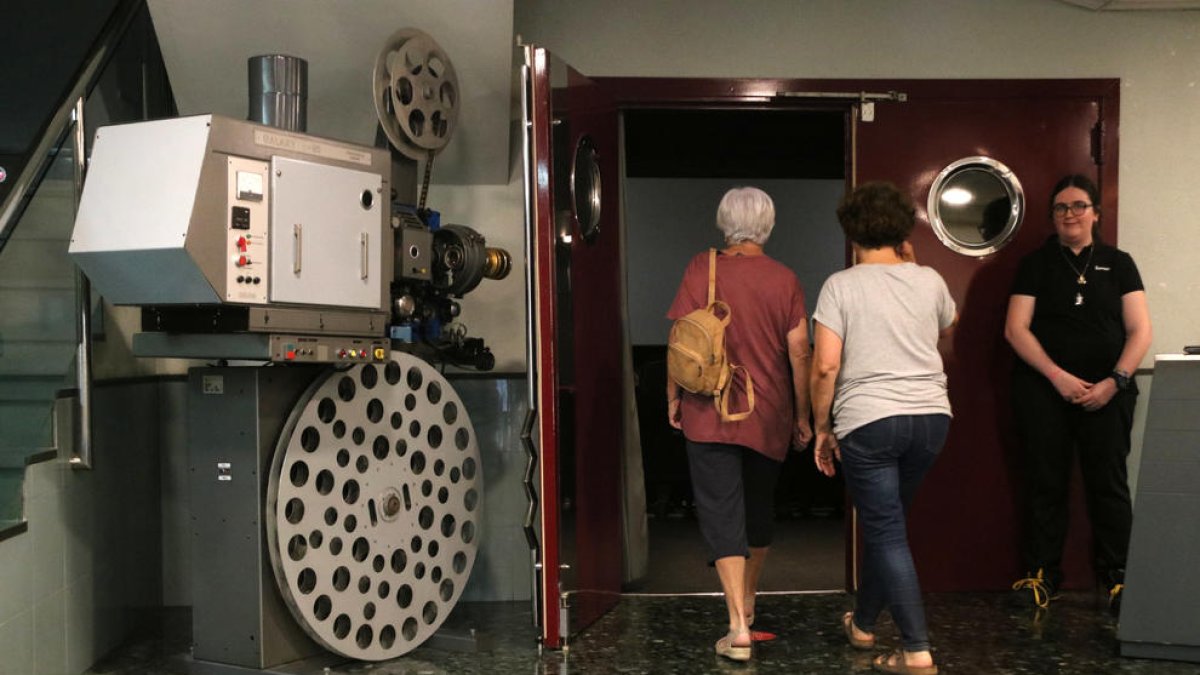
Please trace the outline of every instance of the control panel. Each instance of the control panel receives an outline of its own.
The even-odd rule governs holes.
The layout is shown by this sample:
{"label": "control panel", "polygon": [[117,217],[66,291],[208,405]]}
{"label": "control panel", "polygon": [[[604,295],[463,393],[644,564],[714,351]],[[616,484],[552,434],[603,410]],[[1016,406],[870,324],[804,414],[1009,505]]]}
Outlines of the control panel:
{"label": "control panel", "polygon": [[326,336],[270,335],[271,361],[276,362],[315,363],[362,363],[386,361],[390,356],[390,341],[383,339],[370,339],[336,336]]}
{"label": "control panel", "polygon": [[238,303],[263,304],[268,302],[269,266],[269,197],[268,162],[230,156],[228,160],[226,226],[226,243],[224,251],[228,261],[225,277],[225,300]]}

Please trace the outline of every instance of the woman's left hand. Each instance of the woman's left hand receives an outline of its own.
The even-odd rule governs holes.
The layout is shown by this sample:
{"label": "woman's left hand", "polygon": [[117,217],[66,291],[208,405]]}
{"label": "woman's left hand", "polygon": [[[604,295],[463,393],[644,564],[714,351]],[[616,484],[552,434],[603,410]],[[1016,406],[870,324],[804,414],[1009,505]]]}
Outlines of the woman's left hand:
{"label": "woman's left hand", "polygon": [[1115,395],[1117,391],[1115,382],[1110,378],[1105,378],[1087,388],[1083,394],[1074,398],[1072,402],[1078,404],[1086,410],[1090,412],[1098,410],[1108,404]]}
{"label": "woman's left hand", "polygon": [[680,398],[673,398],[668,401],[668,420],[671,427],[678,430],[682,430],[680,406]]}
{"label": "woman's left hand", "polygon": [[818,471],[831,478],[835,473],[834,458],[840,461],[840,452],[835,435],[830,431],[817,431],[816,436],[816,442],[814,448],[814,461]]}

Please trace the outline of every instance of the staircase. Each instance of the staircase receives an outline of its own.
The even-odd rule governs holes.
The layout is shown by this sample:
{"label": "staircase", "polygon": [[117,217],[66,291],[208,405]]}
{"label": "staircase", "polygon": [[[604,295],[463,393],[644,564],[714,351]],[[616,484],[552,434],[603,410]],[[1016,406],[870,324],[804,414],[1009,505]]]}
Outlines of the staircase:
{"label": "staircase", "polygon": [[[28,462],[55,456],[59,439],[71,447],[70,405],[53,405],[61,388],[76,388],[75,359],[78,348],[75,267],[66,256],[74,220],[76,182],[73,143],[76,101],[85,97],[83,138],[90,139],[97,125],[176,115],[173,98],[145,0],[66,0],[66,9],[52,23],[28,21],[29,26],[51,26],[53,35],[28,34],[27,57],[39,67],[40,89],[17,88],[18,82],[0,81],[0,90],[9,85],[21,100],[8,112],[20,111],[26,124],[0,124],[0,152],[25,158],[15,164],[24,176],[11,175],[0,196],[0,539],[24,527],[23,481]],[[30,176],[41,176],[28,192],[16,190]],[[45,10],[30,6],[31,17],[43,17]],[[33,139],[18,135],[18,129],[37,135]],[[24,211],[8,209],[17,203],[25,206]]]}
{"label": "staircase", "polygon": [[21,221],[0,254],[0,531],[22,520],[21,486],[28,457],[53,447],[51,413],[58,390],[73,384],[67,380],[76,349],[75,271],[66,254],[73,222],[74,198],[71,158],[60,153],[34,196]]}

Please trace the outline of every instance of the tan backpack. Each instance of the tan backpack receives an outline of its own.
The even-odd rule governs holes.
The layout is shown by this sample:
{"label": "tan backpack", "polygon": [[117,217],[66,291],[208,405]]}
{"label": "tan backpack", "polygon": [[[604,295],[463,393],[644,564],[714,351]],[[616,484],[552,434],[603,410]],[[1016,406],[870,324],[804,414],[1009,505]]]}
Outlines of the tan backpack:
{"label": "tan backpack", "polygon": [[[691,312],[675,321],[669,334],[667,360],[668,373],[672,380],[688,392],[713,397],[715,405],[723,421],[738,421],[746,419],[754,410],[754,394],[752,378],[744,367],[728,363],[725,346],[725,329],[731,319],[731,310],[727,303],[715,300],[716,249],[712,248],[709,257],[708,303],[706,307]],[[733,413],[728,412],[728,403],[735,371],[743,370],[745,377],[748,407],[745,411]]]}

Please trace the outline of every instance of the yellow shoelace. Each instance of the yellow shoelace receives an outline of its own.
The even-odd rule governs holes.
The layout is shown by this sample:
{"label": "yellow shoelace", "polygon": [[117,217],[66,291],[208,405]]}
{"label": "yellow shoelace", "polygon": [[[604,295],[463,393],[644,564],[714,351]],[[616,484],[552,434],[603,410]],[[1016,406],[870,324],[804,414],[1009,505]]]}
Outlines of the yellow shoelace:
{"label": "yellow shoelace", "polygon": [[1027,577],[1016,582],[1011,586],[1014,591],[1018,590],[1031,589],[1033,592],[1035,604],[1039,607],[1044,609],[1049,607],[1050,597],[1050,590],[1045,580],[1043,570],[1039,569],[1035,577]]}

